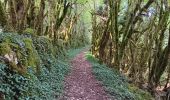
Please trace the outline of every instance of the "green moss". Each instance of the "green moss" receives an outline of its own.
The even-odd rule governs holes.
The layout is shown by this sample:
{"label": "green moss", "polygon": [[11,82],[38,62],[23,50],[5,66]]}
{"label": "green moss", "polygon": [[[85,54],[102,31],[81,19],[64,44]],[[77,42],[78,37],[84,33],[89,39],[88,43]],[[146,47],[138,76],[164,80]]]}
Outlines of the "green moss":
{"label": "green moss", "polygon": [[26,66],[30,66],[33,67],[33,68],[38,74],[40,71],[40,67],[39,69],[40,65],[40,60],[38,55],[35,49],[34,50],[32,39],[28,38],[24,38],[23,40],[25,44],[25,48],[27,53],[27,60],[26,64],[25,62]]}
{"label": "green moss", "polygon": [[18,50],[19,48],[20,47],[16,44],[12,43],[10,43],[10,47],[13,49]]}
{"label": "green moss", "polygon": [[30,52],[30,50],[33,51],[32,48],[33,50],[32,44],[32,40],[29,38],[24,38],[23,40],[25,44],[25,48],[29,50]]}
{"label": "green moss", "polygon": [[11,49],[9,43],[4,42],[0,44],[0,55],[4,55],[10,53],[11,51]]}
{"label": "green moss", "polygon": [[132,92],[135,96],[136,100],[154,100],[152,96],[151,97],[151,93],[150,95],[147,91],[144,91],[135,86],[131,84],[130,83],[128,87],[130,92]]}
{"label": "green moss", "polygon": [[29,34],[35,36],[36,35],[34,29],[30,28],[26,28],[22,33],[23,34]]}

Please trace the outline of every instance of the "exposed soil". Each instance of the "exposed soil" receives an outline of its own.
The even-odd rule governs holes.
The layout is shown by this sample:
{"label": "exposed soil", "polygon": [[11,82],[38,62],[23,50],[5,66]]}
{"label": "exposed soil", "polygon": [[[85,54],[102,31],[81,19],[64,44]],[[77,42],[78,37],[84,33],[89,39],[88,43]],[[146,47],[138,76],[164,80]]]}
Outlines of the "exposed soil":
{"label": "exposed soil", "polygon": [[94,75],[92,73],[92,67],[90,63],[86,60],[84,56],[85,56],[84,52],[78,54],[71,62],[72,69],[70,74],[65,78],[65,85],[64,96],[63,96],[58,100],[112,100],[108,94],[106,93],[104,88],[100,82],[96,80]]}

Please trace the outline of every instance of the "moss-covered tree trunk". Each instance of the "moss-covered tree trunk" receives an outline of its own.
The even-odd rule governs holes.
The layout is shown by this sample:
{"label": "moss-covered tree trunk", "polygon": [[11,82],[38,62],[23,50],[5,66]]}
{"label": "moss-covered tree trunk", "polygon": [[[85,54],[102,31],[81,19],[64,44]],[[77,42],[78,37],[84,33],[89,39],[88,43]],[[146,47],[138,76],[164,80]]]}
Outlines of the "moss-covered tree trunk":
{"label": "moss-covered tree trunk", "polygon": [[[60,27],[63,21],[67,14],[68,10],[70,6],[70,3],[67,2],[67,0],[59,0],[58,2],[57,11],[57,15],[55,25],[54,39],[54,43],[57,42],[57,34],[58,30]],[[63,11],[61,8],[63,4],[64,6]],[[60,17],[60,13],[62,13],[61,15]]]}
{"label": "moss-covered tree trunk", "polygon": [[38,35],[41,36],[43,35],[43,30],[44,16],[45,4],[45,0],[41,0],[40,5],[40,7],[38,15],[36,19],[37,21],[36,20],[36,25],[35,29],[36,29]]}
{"label": "moss-covered tree trunk", "polygon": [[17,22],[18,24],[17,19],[16,6],[16,1],[14,0],[10,0],[8,1],[9,3],[10,17],[11,22],[11,26],[9,26],[13,28],[14,31],[17,27]]}
{"label": "moss-covered tree trunk", "polygon": [[29,12],[27,18],[27,24],[28,24],[30,28],[34,29],[35,25],[36,14],[35,9],[36,9],[35,4],[35,0],[30,0],[29,4],[30,2],[30,7]]}
{"label": "moss-covered tree trunk", "polygon": [[164,44],[163,44],[165,36],[166,32],[167,33],[166,29],[167,31],[169,16],[169,8],[165,8],[165,9],[164,11],[163,6],[165,2],[162,1],[161,4],[162,5],[160,11],[159,17],[159,21],[158,26],[156,31],[160,34],[159,35],[158,41],[157,39],[155,46],[156,44],[156,50],[157,50],[154,56],[154,60],[152,66],[151,65],[151,70],[149,76],[149,86],[154,89],[155,88],[158,86],[160,78],[165,70],[167,66],[168,62],[168,57],[170,53],[170,28],[169,31],[168,45],[164,48]]}
{"label": "moss-covered tree trunk", "polygon": [[27,24],[26,19],[30,6],[31,1],[29,0],[9,0],[8,3],[9,4],[10,20],[9,24],[13,31],[21,32],[25,29]]}
{"label": "moss-covered tree trunk", "polygon": [[23,32],[23,30],[28,26],[26,26],[28,21],[27,20],[28,13],[31,5],[32,4],[32,0],[27,0],[29,1],[25,1],[23,7],[24,5],[24,10],[22,16],[21,20],[20,18],[19,32]]}
{"label": "moss-covered tree trunk", "polygon": [[7,21],[5,11],[3,7],[3,5],[1,1],[0,2],[0,16],[1,14],[0,19],[0,25],[3,27],[7,25]]}

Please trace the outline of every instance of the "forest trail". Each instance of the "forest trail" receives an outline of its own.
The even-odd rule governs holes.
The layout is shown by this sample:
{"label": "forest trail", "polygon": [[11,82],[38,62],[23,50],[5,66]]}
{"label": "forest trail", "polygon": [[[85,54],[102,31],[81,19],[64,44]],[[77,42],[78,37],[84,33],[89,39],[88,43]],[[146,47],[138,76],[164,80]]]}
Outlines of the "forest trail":
{"label": "forest trail", "polygon": [[63,96],[58,100],[111,100],[109,96],[105,91],[100,82],[96,80],[94,75],[92,73],[92,67],[90,63],[85,59],[85,52],[82,52],[76,56],[71,62],[71,71],[69,75],[65,78],[65,83],[64,96]]}

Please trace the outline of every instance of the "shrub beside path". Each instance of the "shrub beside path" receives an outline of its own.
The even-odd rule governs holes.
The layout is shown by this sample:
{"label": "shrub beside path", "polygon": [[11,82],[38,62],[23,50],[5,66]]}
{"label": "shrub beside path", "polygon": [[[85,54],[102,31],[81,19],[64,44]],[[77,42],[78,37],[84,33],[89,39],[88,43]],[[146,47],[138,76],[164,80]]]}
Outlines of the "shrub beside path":
{"label": "shrub beside path", "polygon": [[63,96],[59,98],[61,99],[58,100],[111,100],[109,94],[106,93],[104,88],[100,82],[96,80],[94,75],[92,73],[92,66],[85,58],[85,54],[86,53],[82,52],[76,56],[71,62],[71,71],[69,75],[65,78],[65,87]]}

